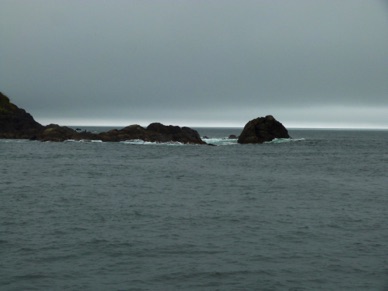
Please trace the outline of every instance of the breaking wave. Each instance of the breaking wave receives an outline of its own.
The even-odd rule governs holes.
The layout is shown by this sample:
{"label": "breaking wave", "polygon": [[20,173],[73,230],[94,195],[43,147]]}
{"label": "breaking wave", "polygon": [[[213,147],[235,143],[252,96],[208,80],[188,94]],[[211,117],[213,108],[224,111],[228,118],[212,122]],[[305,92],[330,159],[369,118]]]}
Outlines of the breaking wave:
{"label": "breaking wave", "polygon": [[123,141],[121,143],[125,144],[136,145],[184,145],[184,143],[174,141],[166,142],[152,142],[146,141],[139,139],[135,139],[131,140]]}
{"label": "breaking wave", "polygon": [[[238,144],[238,139],[231,139],[227,137],[223,137],[225,138],[202,138],[202,140],[209,144],[220,146],[227,145],[234,145]],[[291,138],[277,138],[273,140],[268,142],[264,142],[267,144],[276,144],[283,143],[298,142],[303,141],[306,139],[304,138],[295,138],[297,139]]]}
{"label": "breaking wave", "polygon": [[65,140],[65,142],[77,142],[82,143],[86,142],[90,143],[88,142],[95,143],[101,143],[104,141],[100,140],[87,140],[83,139],[79,140],[71,139],[67,139],[69,140]]}
{"label": "breaking wave", "polygon": [[216,145],[236,145],[237,143],[237,139],[231,139],[226,137],[224,138],[202,138],[203,141],[209,144]]}
{"label": "breaking wave", "polygon": [[[237,139],[230,138],[226,137],[220,138],[210,137],[202,138],[202,140],[208,144],[213,145],[219,146],[234,145],[238,144]],[[120,143],[132,145],[176,145],[174,146],[181,145],[186,145],[183,143],[175,141],[163,142],[152,142],[146,141],[139,139],[130,140],[122,141]],[[275,144],[295,142],[305,141],[305,138],[277,138],[273,140],[265,143],[266,144]],[[100,140],[79,140],[69,139],[64,142],[90,143],[104,143]]]}

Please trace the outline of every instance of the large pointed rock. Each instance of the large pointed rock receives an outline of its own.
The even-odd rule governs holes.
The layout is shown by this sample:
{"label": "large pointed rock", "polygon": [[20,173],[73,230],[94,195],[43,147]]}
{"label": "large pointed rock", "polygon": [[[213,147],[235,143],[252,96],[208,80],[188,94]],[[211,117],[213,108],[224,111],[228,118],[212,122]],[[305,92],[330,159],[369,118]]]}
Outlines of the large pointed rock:
{"label": "large pointed rock", "polygon": [[253,144],[266,142],[271,141],[276,138],[290,138],[287,129],[278,121],[271,115],[269,115],[264,117],[260,117],[252,120],[247,123],[244,128],[238,139],[238,143],[243,144],[249,144],[249,143]]}

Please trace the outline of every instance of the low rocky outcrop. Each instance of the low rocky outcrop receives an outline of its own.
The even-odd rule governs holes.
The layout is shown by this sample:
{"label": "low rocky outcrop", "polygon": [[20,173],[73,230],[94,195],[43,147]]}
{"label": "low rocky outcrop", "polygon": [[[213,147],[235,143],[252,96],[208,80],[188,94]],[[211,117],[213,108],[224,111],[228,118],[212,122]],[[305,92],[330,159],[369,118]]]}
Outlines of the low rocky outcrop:
{"label": "low rocky outcrop", "polygon": [[200,137],[198,132],[190,128],[186,127],[182,127],[169,125],[167,126],[160,123],[152,123],[146,128],[139,125],[132,125],[124,128],[120,130],[115,129],[107,132],[100,133],[97,137],[103,141],[119,141],[134,140],[139,139],[144,141],[153,142],[178,142],[188,144],[206,144]]}
{"label": "low rocky outcrop", "polygon": [[252,120],[247,123],[244,128],[238,139],[238,143],[243,144],[253,144],[266,142],[271,141],[276,138],[290,138],[287,129],[278,121],[271,115],[269,115],[264,117],[260,117]]}
{"label": "low rocky outcrop", "polygon": [[131,125],[120,130],[116,129],[97,134],[73,129],[65,126],[60,126],[56,124],[52,124],[44,126],[35,121],[31,115],[24,110],[11,103],[8,97],[0,93],[0,138],[19,139],[31,139],[45,141],[52,141],[59,142],[67,140],[98,140],[114,142],[138,139],[153,142],[175,142],[195,144],[206,144],[200,137],[197,131],[187,127],[172,126],[172,125],[167,126],[160,123],[152,123],[146,129],[138,125]]}
{"label": "low rocky outcrop", "polygon": [[89,132],[79,132],[71,128],[64,126],[60,126],[56,124],[51,124],[47,126],[46,126],[37,137],[36,139],[43,141],[48,141],[61,142],[67,140],[92,140],[97,138],[96,134],[93,134]]}
{"label": "low rocky outcrop", "polygon": [[168,141],[174,141],[178,142],[187,143],[206,144],[202,140],[199,134],[196,130],[187,127],[171,126],[173,125],[166,126],[160,123],[152,123],[147,127],[147,131],[150,133],[150,138],[155,140]]}

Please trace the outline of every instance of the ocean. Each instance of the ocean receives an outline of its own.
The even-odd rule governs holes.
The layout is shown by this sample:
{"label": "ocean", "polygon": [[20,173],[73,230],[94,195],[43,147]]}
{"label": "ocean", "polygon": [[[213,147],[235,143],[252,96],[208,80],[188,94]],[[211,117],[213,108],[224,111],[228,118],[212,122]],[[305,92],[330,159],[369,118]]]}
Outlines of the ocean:
{"label": "ocean", "polygon": [[217,146],[142,143],[138,141],[116,143],[88,142],[43,142],[23,140],[0,140],[0,290],[388,290],[388,131],[358,130],[288,130],[293,139],[275,141],[259,145],[238,145],[235,139],[226,139],[231,134],[238,135],[242,129],[222,128],[198,128],[199,133]]}

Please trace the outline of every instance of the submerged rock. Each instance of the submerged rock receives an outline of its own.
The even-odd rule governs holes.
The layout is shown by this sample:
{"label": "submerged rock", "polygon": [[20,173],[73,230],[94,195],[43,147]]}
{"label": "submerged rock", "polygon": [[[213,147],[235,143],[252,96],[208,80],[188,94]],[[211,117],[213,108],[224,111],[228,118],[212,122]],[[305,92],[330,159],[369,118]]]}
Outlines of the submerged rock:
{"label": "submerged rock", "polygon": [[261,143],[271,141],[276,138],[290,138],[287,129],[278,121],[271,115],[267,115],[267,116],[254,119],[248,122],[245,126],[243,130],[238,139],[238,143],[242,144],[257,143]]}

